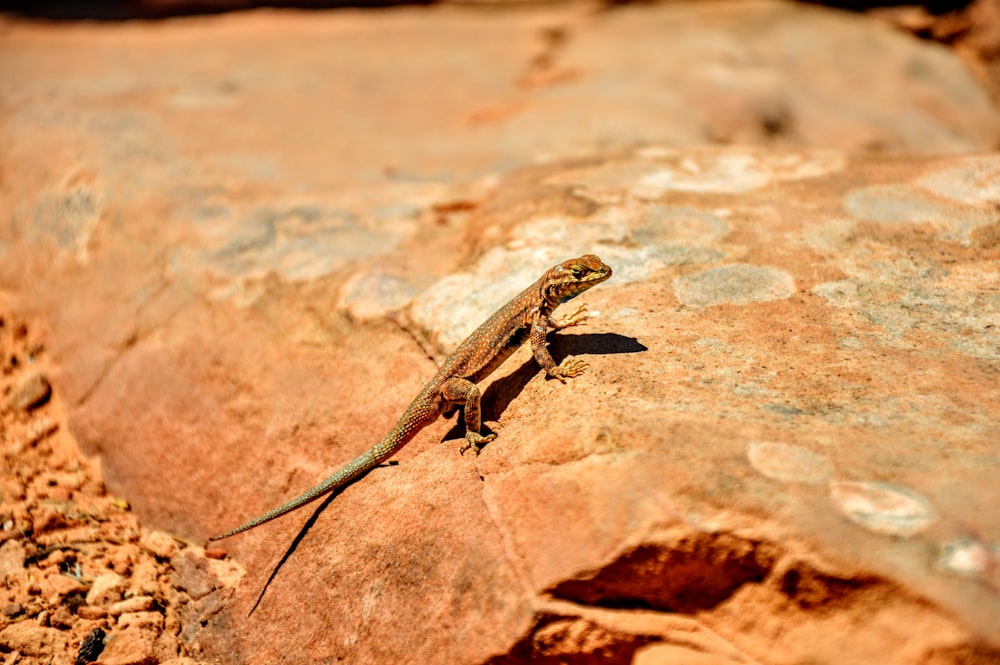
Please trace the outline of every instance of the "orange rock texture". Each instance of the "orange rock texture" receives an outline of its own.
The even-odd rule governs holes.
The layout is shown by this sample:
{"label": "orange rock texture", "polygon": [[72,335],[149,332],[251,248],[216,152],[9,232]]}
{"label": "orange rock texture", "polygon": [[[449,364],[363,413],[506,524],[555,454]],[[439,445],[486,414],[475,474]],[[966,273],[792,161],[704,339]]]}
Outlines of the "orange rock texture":
{"label": "orange rock texture", "polygon": [[[702,3],[596,12],[582,6],[485,12],[451,7],[309,13],[267,11],[146,23],[52,24],[0,18],[0,438],[5,454],[0,486],[0,654],[6,662],[197,663],[435,662],[460,663],[990,663],[1000,659],[1000,164],[996,152],[1000,113],[954,53],[858,15],[776,2]],[[566,385],[547,380],[523,348],[482,385],[485,428],[499,436],[477,456],[459,456],[463,420],[453,415],[430,426],[389,464],[330,498],[206,550],[206,539],[305,490],[382,437],[450,350],[500,305],[561,259],[594,252],[614,268],[614,277],[585,295],[593,320],[550,337],[553,356],[585,358],[591,369]]]}

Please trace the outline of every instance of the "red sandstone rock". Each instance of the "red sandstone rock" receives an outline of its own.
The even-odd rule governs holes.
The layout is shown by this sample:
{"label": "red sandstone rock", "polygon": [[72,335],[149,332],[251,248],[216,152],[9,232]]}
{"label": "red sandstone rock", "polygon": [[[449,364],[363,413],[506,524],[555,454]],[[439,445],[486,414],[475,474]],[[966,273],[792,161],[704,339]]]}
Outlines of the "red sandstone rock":
{"label": "red sandstone rock", "polygon": [[87,594],[87,605],[100,605],[107,606],[121,599],[122,595],[127,587],[127,581],[116,573],[108,573],[95,578]]}
{"label": "red sandstone rock", "polygon": [[[3,567],[15,582],[0,599],[28,617],[6,639],[43,644],[57,615],[39,573],[63,567],[93,585],[78,611],[72,646],[130,592],[148,612],[123,613],[103,657],[118,663],[196,655],[208,661],[499,662],[660,659],[701,654],[707,662],[927,662],[996,657],[998,525],[993,443],[997,435],[997,159],[992,155],[914,157],[786,147],[811,142],[854,148],[961,149],[993,142],[997,112],[947,53],[841,15],[771,3],[626,10],[588,19],[563,13],[475,18],[413,12],[303,19],[262,14],[147,26],[2,26],[0,92],[9,111],[0,172],[0,281],[20,314],[40,320],[54,393],[34,410],[3,413]],[[462,426],[453,418],[429,426],[397,459],[334,497],[224,543],[228,559],[179,542],[218,532],[287,499],[378,440],[451,347],[499,304],[559,259],[595,251],[615,267],[615,278],[586,297],[595,319],[552,338],[553,353],[587,358],[592,368],[568,386],[543,379],[524,348],[484,385],[484,420],[500,436],[476,458],[456,454]],[[26,328],[0,325],[4,391],[23,379],[33,351]],[[74,437],[101,459],[104,476],[85,466],[64,507],[44,503],[79,462]],[[677,148],[706,138],[785,147]],[[559,51],[529,62],[543,35],[548,47],[569,35]],[[66,552],[58,563],[35,560],[42,547]],[[476,59],[455,61],[464,43]]]}
{"label": "red sandstone rock", "polygon": [[49,659],[63,654],[67,646],[66,639],[63,632],[57,629],[40,626],[35,621],[27,620],[22,622],[10,624],[0,630],[0,645],[6,652],[15,651],[27,657],[42,659]]}
{"label": "red sandstone rock", "polygon": [[106,645],[100,657],[101,665],[144,665],[157,661],[155,649],[156,632],[132,626],[127,628],[113,630],[105,640]]}

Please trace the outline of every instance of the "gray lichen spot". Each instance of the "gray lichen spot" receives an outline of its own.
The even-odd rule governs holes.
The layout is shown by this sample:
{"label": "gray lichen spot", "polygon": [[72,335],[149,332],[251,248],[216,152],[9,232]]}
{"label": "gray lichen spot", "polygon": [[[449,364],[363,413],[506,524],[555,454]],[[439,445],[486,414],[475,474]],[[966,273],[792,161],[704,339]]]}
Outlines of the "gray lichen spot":
{"label": "gray lichen spot", "polygon": [[776,182],[813,178],[841,170],[845,162],[843,154],[827,151],[767,153],[751,150],[742,153],[738,151],[677,151],[665,150],[660,153],[649,171],[635,181],[630,190],[633,195],[641,199],[657,199],[670,192],[741,193],[759,189]]}
{"label": "gray lichen spot", "polygon": [[207,202],[188,206],[177,219],[193,227],[192,241],[174,251],[170,259],[171,270],[177,273],[210,273],[218,279],[208,295],[215,300],[227,300],[239,306],[248,306],[263,294],[262,281],[271,275],[291,282],[308,282],[323,278],[351,262],[392,251],[413,229],[413,220],[372,219],[355,215],[351,210],[319,202],[261,205],[244,208]]}
{"label": "gray lichen spot", "polygon": [[406,305],[414,296],[414,289],[410,284],[396,277],[379,272],[364,272],[352,276],[342,288],[339,306],[346,311],[356,320],[375,319],[384,317],[390,312]]}
{"label": "gray lichen spot", "polygon": [[916,535],[936,520],[936,513],[926,499],[910,489],[885,483],[871,482],[832,481],[829,486],[830,497],[837,510],[849,520],[875,533],[904,537]]}
{"label": "gray lichen spot", "polygon": [[732,264],[677,278],[673,283],[674,292],[679,301],[685,305],[693,307],[704,307],[722,304],[746,304],[752,302],[763,302],[787,298],[795,292],[795,282],[791,275],[777,268],[744,264]]}
{"label": "gray lichen spot", "polygon": [[87,257],[86,248],[92,232],[98,221],[103,206],[99,196],[90,189],[82,186],[57,194],[48,194],[42,197],[35,208],[30,232],[51,235],[61,249],[74,252],[81,261],[85,261]]}
{"label": "gray lichen spot", "polygon": [[714,212],[688,206],[669,206],[658,204],[652,204],[645,208],[633,231],[635,241],[642,245],[654,242],[663,244],[674,243],[709,245],[717,241],[730,231],[729,225]]}
{"label": "gray lichen spot", "polygon": [[864,347],[864,342],[853,336],[846,336],[848,337],[837,338],[837,346],[842,349],[855,349]]}
{"label": "gray lichen spot", "polygon": [[649,146],[636,150],[633,158],[618,159],[569,169],[546,178],[546,184],[570,186],[577,195],[605,204],[622,201],[625,193],[631,198],[648,201],[659,199],[674,192],[721,193],[742,193],[762,188],[776,182],[814,178],[842,170],[847,160],[840,152],[819,150],[778,152],[755,149],[704,149],[698,150]]}
{"label": "gray lichen spot", "polygon": [[981,205],[990,206],[1000,203],[1000,155],[983,155],[959,160],[958,165],[932,172],[916,181],[919,186],[939,196],[969,205]]}
{"label": "gray lichen spot", "polygon": [[[647,206],[606,206],[592,216],[584,226],[567,216],[549,215],[528,218],[512,232],[516,239],[500,250],[510,255],[496,264],[510,272],[510,267],[527,260],[534,264],[533,270],[540,269],[542,256],[553,263],[586,253],[597,253],[615,269],[615,282],[619,285],[643,280],[668,266],[709,264],[723,259],[725,254],[708,246],[729,231],[728,225],[713,212],[690,207],[672,207],[655,204]],[[525,285],[510,284],[514,293]],[[497,283],[493,278],[479,277],[492,284]],[[539,276],[532,275],[527,283]]]}
{"label": "gray lichen spot", "polygon": [[295,206],[257,208],[240,220],[219,220],[228,232],[225,244],[202,254],[216,272],[244,278],[260,276],[272,271],[292,281],[308,281],[327,274],[348,261],[389,251],[399,243],[402,233],[391,228],[374,231],[349,212],[318,205],[308,204]]}
{"label": "gray lichen spot", "polygon": [[923,190],[904,185],[877,185],[856,190],[848,194],[844,200],[845,207],[850,214],[859,218],[881,223],[929,223],[950,239],[968,242],[968,235],[973,229],[1000,221],[1000,212],[993,208],[974,207],[940,200]]}
{"label": "gray lichen spot", "polygon": [[832,305],[839,308],[843,308],[854,307],[858,305],[858,286],[853,280],[838,280],[819,284],[812,288],[812,292],[826,300]]}
{"label": "gray lichen spot", "polygon": [[806,413],[804,410],[789,404],[783,404],[776,403],[772,404],[766,404],[762,406],[763,409],[774,414],[787,417],[792,417],[802,415]]}
{"label": "gray lichen spot", "polygon": [[768,442],[751,442],[747,447],[747,457],[753,468],[768,478],[785,482],[794,482],[810,484],[820,484],[826,482],[831,474],[831,465],[824,456],[797,445]]}

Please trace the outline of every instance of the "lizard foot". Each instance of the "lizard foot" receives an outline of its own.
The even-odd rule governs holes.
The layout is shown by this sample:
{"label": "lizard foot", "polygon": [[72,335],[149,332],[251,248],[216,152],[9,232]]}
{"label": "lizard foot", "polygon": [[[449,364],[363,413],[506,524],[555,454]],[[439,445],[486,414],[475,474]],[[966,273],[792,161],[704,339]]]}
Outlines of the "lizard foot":
{"label": "lizard foot", "polygon": [[560,365],[555,367],[547,373],[565,384],[567,378],[573,378],[583,374],[589,365],[584,361],[567,357]]}
{"label": "lizard foot", "polygon": [[590,316],[586,304],[581,304],[573,313],[567,316],[563,316],[556,320],[552,321],[552,327],[556,330],[578,325],[585,325]]}
{"label": "lizard foot", "polygon": [[491,434],[483,436],[476,432],[468,431],[465,436],[466,441],[459,449],[460,454],[464,455],[465,451],[471,449],[478,455],[482,447],[496,438],[497,434]]}

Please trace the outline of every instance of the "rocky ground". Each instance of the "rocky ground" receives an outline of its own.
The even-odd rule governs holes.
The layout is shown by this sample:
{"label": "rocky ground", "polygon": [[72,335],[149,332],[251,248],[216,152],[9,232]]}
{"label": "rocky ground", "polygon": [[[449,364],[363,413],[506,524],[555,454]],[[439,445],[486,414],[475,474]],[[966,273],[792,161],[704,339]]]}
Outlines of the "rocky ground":
{"label": "rocky ground", "polygon": [[102,481],[99,465],[83,456],[68,431],[59,395],[51,391],[44,337],[21,321],[0,313],[0,357],[2,361],[0,431],[3,459],[0,489],[0,656],[4,665],[28,663],[125,665],[156,662],[174,665],[193,665],[199,661],[186,655],[198,650],[180,630],[200,600],[213,595],[223,602],[240,576],[239,567],[225,559],[225,552],[205,550],[164,533],[143,528],[125,500],[109,494]]}

